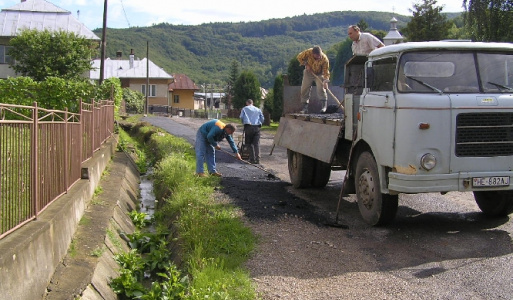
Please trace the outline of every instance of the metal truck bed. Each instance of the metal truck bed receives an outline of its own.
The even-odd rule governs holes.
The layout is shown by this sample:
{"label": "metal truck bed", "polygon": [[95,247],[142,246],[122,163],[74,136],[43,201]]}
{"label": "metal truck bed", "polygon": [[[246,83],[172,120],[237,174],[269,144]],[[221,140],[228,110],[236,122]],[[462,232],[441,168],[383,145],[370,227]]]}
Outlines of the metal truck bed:
{"label": "metal truck bed", "polygon": [[280,123],[274,139],[274,144],[316,159],[327,163],[331,163],[336,149],[339,137],[343,137],[344,123],[344,115],[340,113],[328,114],[304,114],[295,113],[288,114],[280,119]]}

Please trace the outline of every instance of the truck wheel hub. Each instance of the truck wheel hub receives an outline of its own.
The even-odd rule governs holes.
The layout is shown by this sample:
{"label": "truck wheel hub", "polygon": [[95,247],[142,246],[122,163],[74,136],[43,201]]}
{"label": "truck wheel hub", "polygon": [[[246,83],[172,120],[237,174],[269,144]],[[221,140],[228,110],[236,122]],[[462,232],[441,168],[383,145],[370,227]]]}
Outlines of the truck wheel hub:
{"label": "truck wheel hub", "polygon": [[368,209],[372,207],[374,196],[375,187],[374,185],[374,181],[372,177],[370,172],[367,170],[361,174],[359,178],[358,188],[359,190],[359,195],[363,205]]}

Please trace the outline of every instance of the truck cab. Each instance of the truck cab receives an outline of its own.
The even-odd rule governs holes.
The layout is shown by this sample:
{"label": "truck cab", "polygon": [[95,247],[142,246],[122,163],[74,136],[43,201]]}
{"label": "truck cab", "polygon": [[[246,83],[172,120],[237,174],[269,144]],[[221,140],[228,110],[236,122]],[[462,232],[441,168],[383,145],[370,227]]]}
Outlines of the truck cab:
{"label": "truck cab", "polygon": [[360,212],[365,221],[373,225],[385,224],[394,219],[398,205],[398,194],[406,193],[448,192],[452,191],[473,192],[475,200],[483,213],[492,216],[504,216],[513,212],[513,187],[511,183],[513,176],[513,43],[487,43],[456,41],[438,41],[391,45],[374,50],[366,57],[352,57],[345,66],[344,95],[344,117],[337,143],[332,152],[330,164],[345,161],[347,169],[348,191],[356,193]]}

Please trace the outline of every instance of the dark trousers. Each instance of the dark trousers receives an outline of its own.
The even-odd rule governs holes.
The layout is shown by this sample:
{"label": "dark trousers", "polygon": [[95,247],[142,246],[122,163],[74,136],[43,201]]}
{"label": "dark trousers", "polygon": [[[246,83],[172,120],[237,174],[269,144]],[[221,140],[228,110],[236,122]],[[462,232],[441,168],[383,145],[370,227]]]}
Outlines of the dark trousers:
{"label": "dark trousers", "polygon": [[244,125],[244,127],[245,143],[249,150],[249,156],[250,162],[257,163],[259,163],[260,155],[260,125]]}

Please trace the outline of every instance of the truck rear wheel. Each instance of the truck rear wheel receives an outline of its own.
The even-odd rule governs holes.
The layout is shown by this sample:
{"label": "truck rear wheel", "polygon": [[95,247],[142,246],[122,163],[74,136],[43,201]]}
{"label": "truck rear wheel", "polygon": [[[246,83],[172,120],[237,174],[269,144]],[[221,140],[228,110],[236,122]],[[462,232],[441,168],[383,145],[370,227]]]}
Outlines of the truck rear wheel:
{"label": "truck rear wheel", "polygon": [[321,188],[326,186],[329,180],[331,173],[331,164],[318,160],[314,159],[314,172],[312,180],[312,186],[316,188]]}
{"label": "truck rear wheel", "polygon": [[295,188],[306,188],[311,186],[313,176],[314,166],[314,159],[305,155],[296,152],[288,149],[287,151],[288,159],[288,166],[290,178],[291,182]]}
{"label": "truck rear wheel", "polygon": [[356,193],[360,212],[365,222],[371,225],[383,225],[392,221],[395,217],[398,206],[398,195],[381,194],[380,183],[377,165],[371,153],[367,152],[362,152],[358,159],[355,176]]}
{"label": "truck rear wheel", "polygon": [[494,217],[506,216],[513,213],[513,191],[474,191],[474,197],[477,204],[482,212],[486,215]]}

